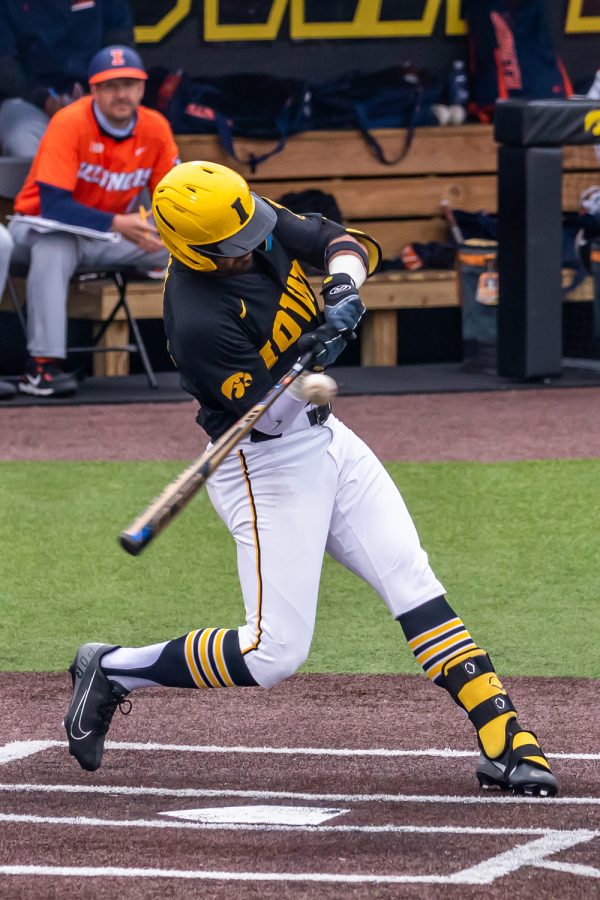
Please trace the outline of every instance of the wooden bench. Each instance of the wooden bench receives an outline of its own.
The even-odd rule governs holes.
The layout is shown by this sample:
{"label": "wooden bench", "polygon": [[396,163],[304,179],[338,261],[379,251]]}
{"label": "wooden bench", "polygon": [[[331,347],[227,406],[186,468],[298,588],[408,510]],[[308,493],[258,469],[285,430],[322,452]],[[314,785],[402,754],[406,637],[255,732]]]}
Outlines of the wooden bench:
{"label": "wooden bench", "polygon": [[[454,277],[445,272],[417,273],[410,275],[401,272],[382,277],[375,276],[361,289],[361,296],[369,312],[361,326],[361,365],[395,365],[397,361],[397,309],[405,308],[457,306],[459,302]],[[82,282],[73,286],[70,293],[68,312],[70,317],[91,320],[98,326],[109,314],[118,297],[113,282],[98,280]],[[130,282],[126,291],[133,315],[138,319],[162,319],[162,282],[148,281]],[[129,357],[127,353],[113,352],[94,355],[94,375],[123,375],[129,372]],[[106,346],[118,346],[128,342],[128,324],[122,315],[107,331],[102,344]],[[311,284],[317,296],[321,285],[321,278],[310,278]]]}
{"label": "wooden bench", "polygon": [[[382,247],[385,258],[393,258],[406,245],[414,241],[445,240],[445,225],[439,214],[439,201],[446,196],[454,207],[473,209],[495,206],[496,149],[490,126],[476,126],[448,128],[423,128],[417,130],[410,150],[403,161],[393,166],[384,166],[378,162],[358,133],[333,131],[307,133],[293,138],[282,153],[266,161],[255,175],[245,172],[254,190],[274,199],[288,192],[315,188],[335,195],[346,224],[362,229],[377,239]],[[383,130],[375,133],[386,153],[391,154],[401,146],[403,132]],[[187,153],[205,148],[182,137],[180,147],[184,159],[192,158]]]}
{"label": "wooden bench", "polygon": [[[368,313],[361,325],[361,366],[391,366],[397,364],[397,314],[400,309],[416,309],[460,307],[460,300],[455,272],[427,270],[415,273],[393,272],[371,278],[360,291]],[[98,280],[83,282],[72,287],[69,299],[68,313],[70,317],[92,321],[98,327],[111,311],[117,299],[116,287],[111,281]],[[162,319],[162,284],[150,280],[129,283],[128,298],[133,315],[138,319]],[[123,351],[94,355],[94,374],[111,376],[129,374],[129,355]],[[128,324],[122,315],[107,329],[102,346],[121,346],[129,341]],[[587,279],[568,296],[569,302],[590,302],[593,298],[591,279]],[[310,278],[311,283],[317,295],[322,280]],[[571,273],[566,270],[563,274],[563,287],[569,284]],[[0,308],[8,308],[5,301]]]}
{"label": "wooden bench", "polygon": [[[310,132],[292,137],[283,151],[262,163],[255,174],[226,155],[214,136],[183,135],[176,137],[182,160],[207,159],[237,168],[249,182],[254,191],[276,200],[288,192],[317,189],[334,195],[347,224],[372,234],[381,244],[385,258],[393,258],[410,242],[446,241],[446,226],[440,214],[439,202],[446,198],[455,209],[497,211],[497,150],[490,125],[467,125],[442,128],[418,128],[409,152],[403,161],[393,166],[380,165],[358,132],[334,131]],[[384,272],[371,278],[360,291],[369,313],[361,327],[361,365],[395,365],[397,361],[397,314],[402,309],[449,307],[461,305],[454,271],[423,270],[416,272]],[[581,189],[597,180],[597,163],[592,147],[565,148],[563,190],[564,209],[575,210]],[[114,288],[111,283],[85,282],[72,291],[68,315],[100,322],[114,300]],[[137,318],[156,318],[162,316],[162,284],[146,281],[129,285],[128,296]],[[126,354],[96,354],[94,371],[121,375],[129,368]],[[374,133],[389,156],[403,144],[403,131],[383,130]],[[241,159],[264,148],[263,142],[239,138],[235,147]],[[113,345],[123,342],[124,321],[113,325],[105,339]],[[589,300],[592,296],[591,278],[569,300]]]}
{"label": "wooden bench", "polygon": [[[397,309],[458,306],[459,302],[454,275],[443,271],[414,273],[395,272],[371,278],[360,292],[369,313],[361,326],[361,365],[395,365],[397,360]],[[117,292],[113,281],[97,279],[72,284],[69,295],[68,314],[70,318],[92,321],[97,328],[109,315],[117,299]],[[127,295],[132,313],[137,319],[162,319],[162,282],[147,280],[129,282]],[[125,352],[95,354],[93,363],[95,375],[126,375],[129,371],[129,355]],[[101,343],[104,347],[121,346],[129,341],[128,324],[121,313],[108,329]],[[0,311],[13,309],[6,295],[0,305]],[[313,289],[317,295],[322,281],[317,278],[310,278]],[[16,282],[19,293],[24,295],[24,283]]]}
{"label": "wooden bench", "polygon": [[[284,150],[261,164],[256,173],[230,159],[213,136],[184,135],[176,137],[182,160],[206,159],[237,167],[256,192],[276,200],[287,193],[315,188],[334,195],[347,224],[372,234],[380,242],[386,259],[397,255],[407,243],[446,239],[446,228],[438,210],[440,200],[446,196],[454,207],[495,209],[496,151],[490,126],[475,125],[448,129],[426,128],[417,130],[411,149],[402,162],[390,167],[380,165],[357,132],[324,131],[301,134],[289,140]],[[377,274],[360,291],[369,313],[361,327],[361,365],[395,365],[397,361],[397,311],[401,309],[458,306],[459,300],[454,272],[433,271],[410,273],[402,271]],[[129,293],[135,313],[143,318],[160,314],[159,285],[131,285]],[[87,303],[74,306],[90,311],[90,294],[96,294],[98,307],[109,305],[114,293],[111,285],[87,284],[80,289],[87,295]],[[404,141],[403,131],[383,130],[376,133],[386,153],[393,153]],[[96,366],[121,372],[126,362],[119,354],[97,355]],[[236,140],[236,149],[241,158],[263,149],[260,140]],[[116,344],[124,339],[116,334],[108,338]],[[153,289],[157,296],[150,300]]]}

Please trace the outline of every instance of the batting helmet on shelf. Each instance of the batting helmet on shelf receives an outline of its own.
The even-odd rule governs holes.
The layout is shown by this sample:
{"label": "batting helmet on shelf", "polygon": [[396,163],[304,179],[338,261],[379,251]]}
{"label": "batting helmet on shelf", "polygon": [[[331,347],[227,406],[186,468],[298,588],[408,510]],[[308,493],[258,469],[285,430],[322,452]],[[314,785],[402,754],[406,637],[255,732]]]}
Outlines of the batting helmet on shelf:
{"label": "batting helmet on shelf", "polygon": [[206,272],[216,270],[214,258],[243,256],[260,245],[272,231],[277,221],[276,213],[270,205],[252,192],[243,177],[230,168],[209,161],[194,161],[180,164],[171,169],[158,184],[154,192],[152,204],[155,222],[163,242],[174,257],[192,269]]}

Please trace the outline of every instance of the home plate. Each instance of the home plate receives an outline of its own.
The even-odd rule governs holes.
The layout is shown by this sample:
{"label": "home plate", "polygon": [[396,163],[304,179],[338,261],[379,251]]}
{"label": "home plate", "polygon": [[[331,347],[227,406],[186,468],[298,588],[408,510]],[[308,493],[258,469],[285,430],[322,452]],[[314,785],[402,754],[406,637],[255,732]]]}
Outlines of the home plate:
{"label": "home plate", "polygon": [[249,805],[247,806],[215,807],[196,809],[188,809],[164,812],[159,814],[176,818],[204,823],[229,824],[299,825],[317,825],[329,819],[350,811],[345,809],[331,808],[318,808],[297,806]]}

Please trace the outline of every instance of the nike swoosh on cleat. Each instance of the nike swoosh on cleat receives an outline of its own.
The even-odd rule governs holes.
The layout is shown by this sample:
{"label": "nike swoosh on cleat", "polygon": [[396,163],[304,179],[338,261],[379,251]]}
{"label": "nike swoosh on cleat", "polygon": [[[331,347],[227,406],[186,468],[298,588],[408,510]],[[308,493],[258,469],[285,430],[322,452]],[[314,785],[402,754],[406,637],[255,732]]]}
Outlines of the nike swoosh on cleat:
{"label": "nike swoosh on cleat", "polygon": [[[76,710],[70,730],[70,735],[73,740],[82,740],[91,734],[91,731],[83,731],[81,724],[81,721],[85,704],[94,680],[96,672],[94,672],[87,689],[84,694]],[[80,734],[75,734],[74,730],[76,726]]]}
{"label": "nike swoosh on cleat", "polygon": [[49,396],[55,392],[52,387],[45,388],[40,386],[40,381],[39,376],[35,376],[38,380],[34,384],[34,380],[31,376],[27,376],[27,380],[19,383],[18,388],[21,392],[37,396]]}

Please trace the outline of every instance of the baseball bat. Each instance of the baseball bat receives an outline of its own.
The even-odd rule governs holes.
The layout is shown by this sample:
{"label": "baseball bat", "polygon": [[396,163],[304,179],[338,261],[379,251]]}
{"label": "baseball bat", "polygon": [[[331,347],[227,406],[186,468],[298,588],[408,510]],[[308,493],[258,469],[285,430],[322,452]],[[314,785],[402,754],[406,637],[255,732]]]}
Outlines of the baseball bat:
{"label": "baseball bat", "polygon": [[299,377],[312,361],[313,351],[305,353],[264,397],[249,410],[222,435],[218,439],[213,446],[190,464],[180,475],[175,478],[119,536],[120,545],[130,554],[136,556],[159,534],[168,526],[173,519],[190,501],[194,497],[231,451],[253,428],[262,416],[282,393]]}
{"label": "baseball bat", "polygon": [[440,201],[440,206],[442,213],[448,224],[454,242],[458,245],[462,244],[464,241],[464,237],[448,200],[444,199]]}

